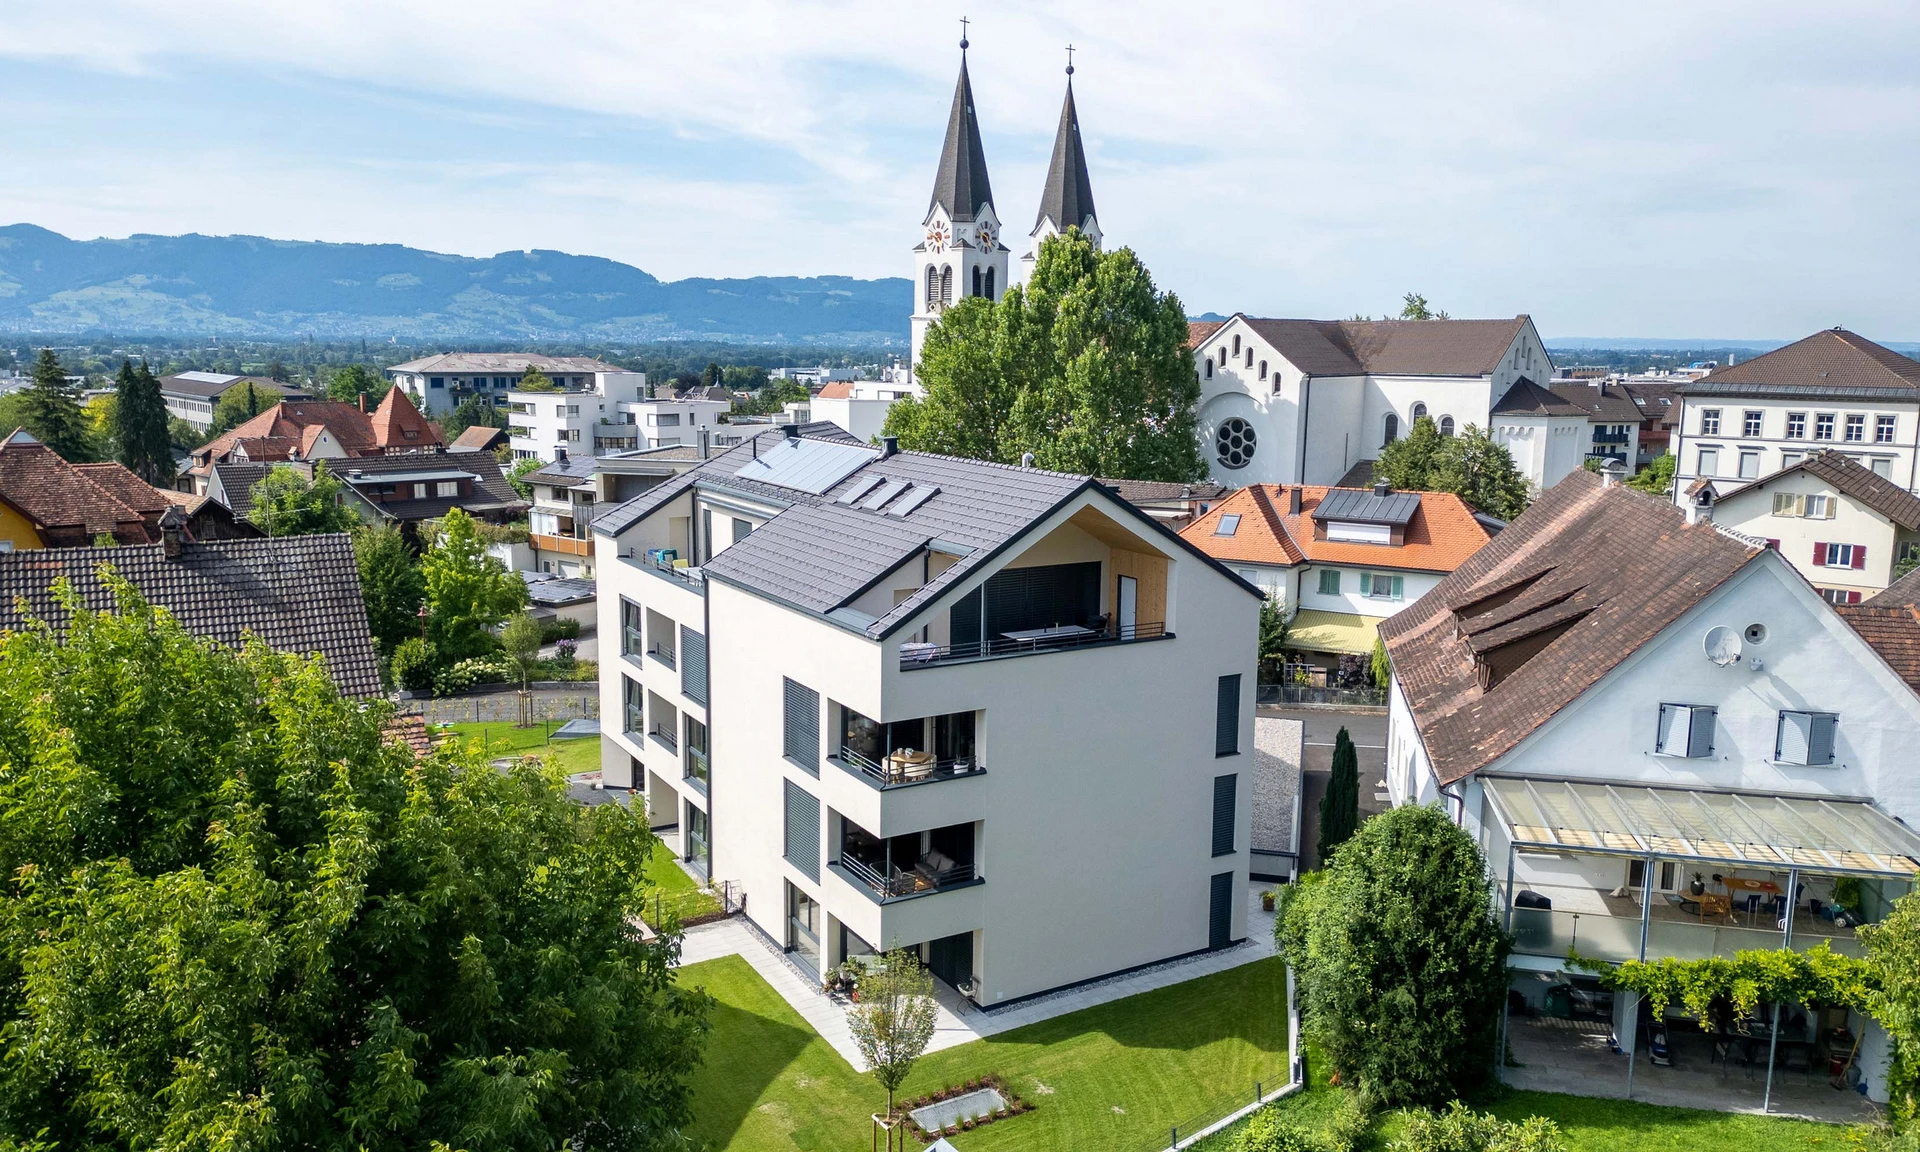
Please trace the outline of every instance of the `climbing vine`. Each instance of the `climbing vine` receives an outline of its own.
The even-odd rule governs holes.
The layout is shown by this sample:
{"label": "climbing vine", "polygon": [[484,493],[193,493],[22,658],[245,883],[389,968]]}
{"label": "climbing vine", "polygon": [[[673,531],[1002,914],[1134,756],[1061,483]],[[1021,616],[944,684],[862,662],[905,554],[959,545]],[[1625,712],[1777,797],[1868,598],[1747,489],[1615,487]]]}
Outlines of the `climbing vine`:
{"label": "climbing vine", "polygon": [[1867,961],[1837,953],[1824,943],[1804,952],[1780,949],[1743,950],[1729,958],[1719,957],[1691,960],[1626,961],[1618,966],[1569,953],[1569,966],[1596,973],[1605,988],[1634,991],[1647,998],[1656,1017],[1675,1002],[1700,1019],[1706,1020],[1715,1001],[1725,999],[1742,1016],[1762,1003],[1831,1004],[1871,1013],[1876,1006],[1880,982],[1878,969]]}

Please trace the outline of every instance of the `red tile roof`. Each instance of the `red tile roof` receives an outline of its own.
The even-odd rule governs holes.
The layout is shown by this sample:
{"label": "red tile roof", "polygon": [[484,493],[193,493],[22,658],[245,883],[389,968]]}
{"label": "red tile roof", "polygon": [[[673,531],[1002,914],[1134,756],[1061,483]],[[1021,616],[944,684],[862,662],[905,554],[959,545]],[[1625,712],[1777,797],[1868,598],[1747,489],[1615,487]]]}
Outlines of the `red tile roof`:
{"label": "red tile roof", "polygon": [[832,382],[823,386],[817,394],[819,398],[832,399],[851,398],[854,393],[854,384],[850,382]]}
{"label": "red tile roof", "polygon": [[[154,506],[160,495],[128,472],[124,477],[106,475],[106,466],[125,472],[119,465],[102,466],[91,476],[70,463],[21,429],[0,442],[0,497],[33,524],[44,545],[55,548],[89,545],[96,536],[110,535],[121,544],[146,544],[158,539],[157,531],[142,510]],[[123,488],[143,507],[135,507],[116,493]],[[139,485],[153,495],[137,494],[134,485]]]}
{"label": "red tile roof", "polygon": [[441,446],[443,442],[438,429],[421,414],[401,388],[390,388],[370,418],[371,429],[377,447],[388,450],[418,450]]}
{"label": "red tile roof", "polygon": [[[399,389],[392,389],[372,416],[351,404],[336,401],[290,400],[280,402],[198,448],[193,454],[198,470],[209,462],[230,460],[236,442],[272,440],[271,451],[280,451],[280,440],[295,444],[300,458],[310,458],[322,433],[330,433],[349,456],[379,455],[391,451],[436,450],[444,445],[436,428],[424,418]],[[284,454],[269,457],[275,459],[288,459]]]}
{"label": "red tile roof", "polygon": [[1190,321],[1188,323],[1188,349],[1195,349],[1224,324],[1220,321]]}
{"label": "red tile roof", "polygon": [[[1235,492],[1180,532],[1184,539],[1215,559],[1279,566],[1312,563],[1430,572],[1452,572],[1493,538],[1460,498],[1452,493],[1423,492],[1400,546],[1327,541],[1324,526],[1317,529],[1312,513],[1334,488],[1318,486],[1300,486],[1301,510],[1297,515],[1288,512],[1292,489],[1279,485],[1252,485]],[[1238,526],[1231,536],[1216,535],[1222,516],[1240,515]]]}

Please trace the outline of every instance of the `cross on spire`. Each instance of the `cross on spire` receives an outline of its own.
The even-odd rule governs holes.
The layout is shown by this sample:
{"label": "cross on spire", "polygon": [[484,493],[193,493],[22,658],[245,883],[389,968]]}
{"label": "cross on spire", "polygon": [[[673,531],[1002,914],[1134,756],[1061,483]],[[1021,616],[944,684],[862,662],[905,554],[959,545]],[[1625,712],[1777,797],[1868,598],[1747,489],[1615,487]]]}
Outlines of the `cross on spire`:
{"label": "cross on spire", "polygon": [[969,22],[967,18],[963,17],[959,19],[963,27],[963,34],[959,45],[963,52],[969,47],[969,42],[967,36],[967,27]]}
{"label": "cross on spire", "polygon": [[1075,50],[1074,45],[1070,44],[1066,46],[1066,50],[1068,57],[1068,62],[1066,68],[1066,74],[1070,77],[1073,75],[1075,70],[1072,61]]}

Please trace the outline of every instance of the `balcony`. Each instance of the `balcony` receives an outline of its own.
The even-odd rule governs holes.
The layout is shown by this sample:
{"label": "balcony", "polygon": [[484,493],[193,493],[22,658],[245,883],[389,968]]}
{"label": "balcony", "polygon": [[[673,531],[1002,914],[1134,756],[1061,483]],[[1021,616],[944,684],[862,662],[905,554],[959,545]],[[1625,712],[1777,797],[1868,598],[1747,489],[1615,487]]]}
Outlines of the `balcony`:
{"label": "balcony", "polygon": [[576,556],[589,557],[594,554],[594,544],[592,538],[578,539],[570,536],[530,533],[529,540],[536,550]]}
{"label": "balcony", "polygon": [[931,666],[1172,638],[1162,622],[1145,622],[1130,626],[1116,626],[1097,620],[1091,625],[1066,625],[1036,629],[1012,630],[979,642],[941,645],[908,642],[900,644],[900,668],[905,671]]}
{"label": "balcony", "polygon": [[622,558],[636,567],[691,590],[700,591],[704,590],[704,578],[700,569],[691,565],[689,561],[678,558],[676,549],[653,549],[643,555]]}
{"label": "balcony", "polygon": [[923,833],[911,833],[886,839],[877,838],[850,821],[844,821],[838,859],[828,865],[879,904],[908,899],[983,883],[975,868],[974,824],[953,825]]}
{"label": "balcony", "polygon": [[976,713],[963,712],[880,723],[844,705],[833,703],[832,714],[837,717],[837,752],[830,758],[877,789],[887,789],[983,774],[976,750]]}
{"label": "balcony", "polygon": [[843,744],[834,758],[846,769],[857,774],[874,786],[885,789],[984,774],[986,768],[970,755],[939,760],[931,753],[893,752],[878,761]]}

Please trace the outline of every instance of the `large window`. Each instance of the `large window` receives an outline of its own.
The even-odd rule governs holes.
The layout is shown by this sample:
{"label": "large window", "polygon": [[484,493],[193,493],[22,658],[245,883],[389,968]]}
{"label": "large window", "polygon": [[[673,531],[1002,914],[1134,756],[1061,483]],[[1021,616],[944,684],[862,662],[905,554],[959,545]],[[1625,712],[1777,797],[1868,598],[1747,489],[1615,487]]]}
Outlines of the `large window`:
{"label": "large window", "polygon": [[1876,416],[1874,439],[1876,443],[1887,444],[1893,443],[1895,439],[1896,417],[1887,415]]}
{"label": "large window", "polygon": [[1822,413],[1815,416],[1815,439],[1829,441],[1834,439],[1835,422],[1836,418],[1834,413]]}
{"label": "large window", "polygon": [[638,658],[644,653],[644,618],[641,606],[623,597],[620,601],[622,626],[621,649],[623,655]]}
{"label": "large window", "polygon": [[1867,549],[1861,545],[1838,543],[1815,543],[1814,548],[1814,557],[1813,562],[1815,566],[1855,569],[1864,569]]}
{"label": "large window", "polygon": [[622,677],[624,714],[623,719],[623,732],[638,737],[644,731],[644,691],[639,683],[627,677]]}
{"label": "large window", "polygon": [[1318,591],[1320,595],[1337,596],[1341,593],[1340,572],[1336,569],[1320,569],[1318,577]]}
{"label": "large window", "polygon": [[1846,417],[1845,434],[1845,442],[1856,443],[1864,442],[1865,416],[1858,414],[1850,414]]}
{"label": "large window", "polygon": [[1214,781],[1211,838],[1211,855],[1216,857],[1234,853],[1237,780],[1237,775],[1230,774],[1216,777]]}
{"label": "large window", "polygon": [[1801,439],[1806,437],[1806,412],[1792,412],[1787,414],[1786,423],[1786,437],[1792,439]]}
{"label": "large window", "polygon": [[1698,454],[1698,462],[1697,475],[1704,477],[1712,477],[1717,475],[1719,466],[1718,462],[1719,452],[1717,448],[1701,448]]}
{"label": "large window", "polygon": [[1377,573],[1362,573],[1360,578],[1362,594],[1371,599],[1396,600],[1403,599],[1404,581],[1403,576]]}
{"label": "large window", "polygon": [[1239,754],[1240,673],[1219,677],[1217,689],[1216,718],[1216,758]]}
{"label": "large window", "polygon": [[1745,437],[1753,438],[1762,436],[1763,415],[1761,411],[1748,410],[1743,413],[1743,425],[1742,434]]}
{"label": "large window", "polygon": [[1758,479],[1760,472],[1761,453],[1754,451],[1744,451],[1739,454],[1739,477],[1743,479]]}
{"label": "large window", "polygon": [[1705,435],[1719,435],[1721,430],[1721,409],[1703,409],[1701,415],[1700,434]]}

